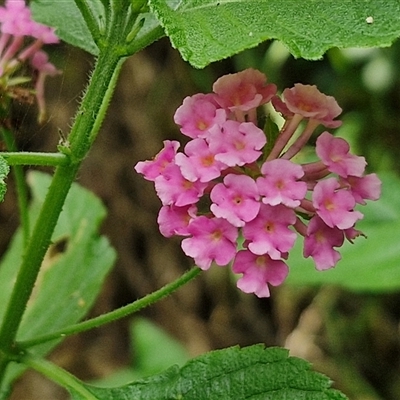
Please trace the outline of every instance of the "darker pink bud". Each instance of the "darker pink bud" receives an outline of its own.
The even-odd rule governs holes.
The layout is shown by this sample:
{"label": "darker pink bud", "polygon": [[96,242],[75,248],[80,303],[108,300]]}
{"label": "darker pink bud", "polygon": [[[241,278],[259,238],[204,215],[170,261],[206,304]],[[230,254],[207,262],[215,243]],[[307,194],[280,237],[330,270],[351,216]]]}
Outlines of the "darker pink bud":
{"label": "darker pink bud", "polygon": [[276,93],[276,86],[273,84],[266,84],[267,79],[265,75],[259,71],[250,68],[240,72],[223,76],[216,81],[213,86],[213,90],[217,95],[216,101],[224,108],[226,108],[232,111],[239,110],[246,112],[259,106],[271,100],[272,96]]}
{"label": "darker pink bud", "polygon": [[[284,90],[282,94],[285,100],[284,102],[287,108],[291,113],[300,115],[306,118],[312,119],[327,127],[335,128],[341,125],[341,121],[334,121],[333,119],[339,115],[343,111],[332,96],[328,96],[320,92],[315,85],[305,85],[298,83],[293,88]],[[284,109],[278,102],[274,102],[279,108]]]}
{"label": "darker pink bud", "polygon": [[373,173],[361,177],[349,176],[345,179],[341,179],[341,184],[348,188],[357,203],[365,205],[366,204],[365,200],[378,200],[381,194],[381,190],[382,182],[375,173]]}

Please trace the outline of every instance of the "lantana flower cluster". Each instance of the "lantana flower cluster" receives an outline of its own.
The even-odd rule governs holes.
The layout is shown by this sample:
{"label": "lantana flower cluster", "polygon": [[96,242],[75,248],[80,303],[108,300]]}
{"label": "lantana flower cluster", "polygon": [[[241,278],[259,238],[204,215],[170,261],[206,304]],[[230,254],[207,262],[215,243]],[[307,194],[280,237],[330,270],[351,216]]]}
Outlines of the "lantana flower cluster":
{"label": "lantana flower cluster", "polygon": [[[193,258],[197,266],[206,271],[214,263],[220,266],[231,264],[233,272],[241,275],[236,284],[245,293],[254,293],[259,297],[270,296],[269,284],[277,287],[286,279],[289,269],[286,261],[298,236],[304,237],[304,257],[312,257],[318,270],[333,268],[341,257],[337,249],[347,240],[352,241],[362,233],[354,226],[364,216],[354,206],[379,198],[381,183],[376,174],[365,174],[366,158],[351,154],[348,142],[325,131],[317,137],[315,150],[318,161],[304,164],[297,163],[292,159],[306,144],[319,125],[329,128],[340,127],[341,121],[335,119],[342,111],[333,97],[323,94],[314,86],[299,84],[284,90],[281,97],[277,96],[277,89],[260,71],[249,69],[221,77],[213,84],[213,93],[194,95],[186,98],[173,116],[182,133],[190,138],[182,152],[178,141],[166,140],[163,148],[153,160],[139,162],[134,168],[147,179],[154,182],[156,192],[163,205],[157,218],[161,233],[167,237],[179,235],[184,237],[181,246],[185,254]],[[268,140],[265,131],[258,126],[258,109],[264,109],[268,102],[286,119],[276,139]]]}
{"label": "lantana flower cluster", "polygon": [[30,91],[23,88],[19,85],[31,81],[31,78],[20,74],[21,69],[26,65],[35,73],[35,86],[34,90],[38,104],[39,114],[39,121],[42,122],[45,116],[44,84],[46,76],[53,76],[60,73],[53,64],[49,62],[47,53],[42,48],[44,44],[51,44],[58,43],[59,40],[54,31],[54,29],[36,22],[32,19],[31,11],[26,5],[24,0],[6,0],[5,5],[0,8],[0,89],[3,95],[21,100],[25,100],[30,98]]}

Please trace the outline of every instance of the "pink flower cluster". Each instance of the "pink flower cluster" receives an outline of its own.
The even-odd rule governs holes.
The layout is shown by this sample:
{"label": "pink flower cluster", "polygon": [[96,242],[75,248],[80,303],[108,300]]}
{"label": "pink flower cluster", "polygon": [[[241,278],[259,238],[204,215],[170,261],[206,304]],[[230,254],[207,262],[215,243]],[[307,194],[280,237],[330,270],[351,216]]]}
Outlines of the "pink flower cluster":
{"label": "pink flower cluster", "polygon": [[[276,286],[284,282],[289,270],[286,261],[299,233],[304,239],[304,256],[313,258],[318,270],[334,267],[341,257],[336,248],[341,246],[345,239],[351,241],[362,232],[355,229],[355,223],[364,216],[355,209],[356,204],[365,204],[366,199],[375,200],[379,198],[381,182],[375,174],[364,175],[366,165],[365,158],[350,154],[348,142],[325,131],[316,140],[316,154],[319,160],[308,164],[297,164],[292,159],[305,145],[318,124],[335,129],[342,123],[334,119],[342,112],[333,97],[324,95],[314,86],[296,84],[293,88],[284,90],[282,98],[276,96],[276,86],[267,82],[266,76],[257,70],[248,69],[239,73],[223,76],[213,84],[213,93],[188,96],[176,112],[174,118],[182,133],[190,138],[182,152],[178,152],[180,145],[177,141],[165,141],[163,149],[150,161],[139,162],[135,167],[136,171],[155,184],[155,189],[162,203],[158,218],[161,233],[165,236],[183,235],[182,249],[203,270],[209,269],[212,263],[222,266],[232,263],[232,271],[242,275],[236,284],[242,291],[264,297],[270,296],[268,284]],[[276,140],[267,147],[267,135],[257,125],[257,110],[269,102],[284,116],[285,122]]]}
{"label": "pink flower cluster", "polygon": [[39,110],[39,121],[42,122],[45,116],[44,83],[46,76],[53,76],[61,72],[52,64],[48,60],[48,55],[42,50],[43,44],[52,44],[60,42],[55,34],[54,29],[36,22],[32,18],[30,9],[26,5],[24,0],[6,0],[4,7],[0,7],[0,88],[3,93],[10,97],[17,97],[18,90],[14,90],[19,85],[30,80],[30,78],[15,75],[26,62],[29,62],[32,69],[37,72],[37,77],[35,81],[35,92]]}

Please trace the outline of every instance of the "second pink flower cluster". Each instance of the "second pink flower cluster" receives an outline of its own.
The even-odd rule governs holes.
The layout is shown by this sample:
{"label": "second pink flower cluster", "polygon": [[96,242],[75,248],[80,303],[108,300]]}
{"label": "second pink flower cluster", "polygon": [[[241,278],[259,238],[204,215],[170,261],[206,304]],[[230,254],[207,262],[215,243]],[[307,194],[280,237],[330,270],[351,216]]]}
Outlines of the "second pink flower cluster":
{"label": "second pink flower cluster", "polygon": [[[222,267],[232,262],[233,273],[243,274],[236,284],[242,291],[264,297],[270,296],[268,284],[276,286],[284,282],[289,270],[286,261],[299,233],[304,239],[304,256],[313,258],[318,270],[334,267],[341,256],[335,247],[340,247],[346,238],[351,241],[362,233],[355,229],[355,223],[364,216],[354,208],[356,204],[365,204],[366,199],[377,200],[380,195],[380,181],[375,174],[365,175],[366,159],[349,153],[349,144],[343,139],[334,137],[325,131],[316,140],[316,154],[319,160],[308,164],[297,164],[291,160],[305,145],[318,125],[334,128],[340,125],[340,121],[334,120],[342,111],[333,97],[324,95],[314,86],[296,84],[293,88],[284,90],[281,98],[276,95],[276,85],[268,84],[265,74],[253,69],[248,69],[241,72],[224,76],[216,81],[211,94],[198,94],[186,98],[175,114],[175,121],[181,128],[182,133],[191,138],[182,152],[178,152],[180,145],[177,141],[164,141],[164,147],[153,160],[137,163],[135,170],[154,183],[162,205],[158,218],[161,233],[167,237],[178,235],[187,237],[182,241],[182,249],[204,271],[214,263]],[[274,143],[268,143],[266,134],[257,125],[257,109],[269,102],[285,117],[285,122]]]}

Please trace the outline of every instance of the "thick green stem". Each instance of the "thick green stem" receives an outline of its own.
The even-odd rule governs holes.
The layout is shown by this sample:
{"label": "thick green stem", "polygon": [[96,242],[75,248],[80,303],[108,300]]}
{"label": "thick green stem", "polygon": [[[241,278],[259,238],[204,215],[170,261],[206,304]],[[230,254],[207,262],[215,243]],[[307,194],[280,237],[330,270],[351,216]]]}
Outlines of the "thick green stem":
{"label": "thick green stem", "polygon": [[99,400],[96,396],[87,389],[85,387],[77,378],[65,370],[54,364],[46,360],[27,355],[22,358],[21,362],[37,371],[68,390],[72,390],[78,394],[83,398],[87,400]]}
{"label": "thick green stem", "polygon": [[59,153],[30,152],[13,152],[0,152],[0,157],[4,158],[10,166],[30,165],[39,166],[54,166],[65,165],[69,163],[69,158],[65,154]]}
{"label": "thick green stem", "polygon": [[69,326],[61,330],[29,340],[23,341],[17,343],[18,348],[27,348],[53,340],[58,340],[62,338],[98,327],[134,313],[154,303],[171,294],[197,276],[201,271],[201,269],[194,267],[176,280],[166,285],[160,289],[132,303],[120,308],[86,321]]}
{"label": "thick green stem", "polygon": [[[67,195],[81,163],[90,148],[90,139],[94,125],[98,128],[98,119],[103,120],[105,109],[102,105],[106,95],[110,96],[110,82],[115,81],[114,74],[119,72],[119,65],[121,56],[114,51],[111,42],[108,51],[100,55],[87,90],[85,94],[69,137],[71,164],[58,166],[31,236],[29,244],[25,251],[24,255],[10,299],[7,306],[0,332],[0,356],[13,353],[16,334],[32,291],[44,257],[50,243],[53,232]],[[0,361],[0,366],[4,367],[0,372],[0,381],[5,371],[4,364]]]}
{"label": "thick green stem", "polygon": [[[20,222],[22,227],[25,247],[26,247],[29,241],[30,235],[30,220],[28,210],[28,190],[22,166],[18,165],[14,165],[13,172],[15,180],[17,196],[18,200],[18,205],[20,216]],[[6,146],[9,151],[15,152],[18,150],[16,145],[14,136],[12,132],[6,128],[2,126],[1,130]]]}

